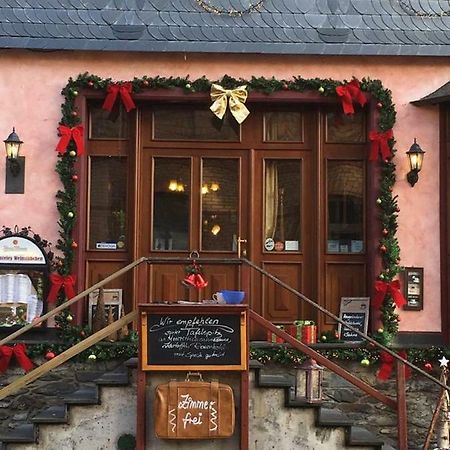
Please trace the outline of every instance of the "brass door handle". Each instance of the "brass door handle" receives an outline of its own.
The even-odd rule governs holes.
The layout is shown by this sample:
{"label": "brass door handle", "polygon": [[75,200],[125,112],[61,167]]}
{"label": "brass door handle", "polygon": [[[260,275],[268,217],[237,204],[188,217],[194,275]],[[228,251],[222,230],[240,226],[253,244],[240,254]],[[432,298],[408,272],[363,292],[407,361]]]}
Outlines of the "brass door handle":
{"label": "brass door handle", "polygon": [[241,248],[243,243],[244,244],[247,243],[247,239],[241,239],[239,236],[237,239],[237,254],[238,258],[241,258],[241,255],[245,257],[247,253],[245,248],[243,249]]}

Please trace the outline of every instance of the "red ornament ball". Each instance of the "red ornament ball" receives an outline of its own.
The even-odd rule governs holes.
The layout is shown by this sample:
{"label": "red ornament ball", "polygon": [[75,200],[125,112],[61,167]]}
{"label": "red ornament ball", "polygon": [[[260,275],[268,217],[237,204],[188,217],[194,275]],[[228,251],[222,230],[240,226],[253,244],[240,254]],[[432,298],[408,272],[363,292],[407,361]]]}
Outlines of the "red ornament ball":
{"label": "red ornament ball", "polygon": [[288,84],[287,83],[283,83],[282,85],[282,89],[284,90],[288,90],[289,88]]}
{"label": "red ornament ball", "polygon": [[380,109],[384,106],[383,105],[381,102],[378,102],[376,105],[377,108]]}
{"label": "red ornament ball", "polygon": [[144,79],[142,83],[144,86],[148,86],[149,85],[149,81],[145,79],[145,81]]}
{"label": "red ornament ball", "polygon": [[382,231],[383,236],[387,236],[389,232],[385,227]]}
{"label": "red ornament ball", "polygon": [[396,212],[400,212],[400,208],[398,206],[396,209]]}
{"label": "red ornament ball", "polygon": [[386,253],[387,251],[387,249],[385,245],[381,245],[380,247],[380,251],[383,253]]}
{"label": "red ornament ball", "polygon": [[424,369],[429,372],[431,372],[433,368],[432,364],[429,362],[428,362],[424,364]]}
{"label": "red ornament ball", "polygon": [[89,87],[93,87],[94,86],[94,82],[90,80],[89,80],[87,84],[88,84]]}
{"label": "red ornament ball", "polygon": [[78,112],[76,111],[72,111],[71,114],[73,117],[77,117],[78,116]]}
{"label": "red ornament ball", "polygon": [[72,180],[73,182],[77,182],[79,178],[78,179],[78,174],[77,176],[76,174],[72,176]]}
{"label": "red ornament ball", "polygon": [[50,360],[52,359],[56,356],[54,352],[50,351],[49,351],[45,354],[45,358],[46,360]]}
{"label": "red ornament ball", "polygon": [[75,249],[79,246],[78,245],[76,241],[72,241],[71,247],[74,249]]}

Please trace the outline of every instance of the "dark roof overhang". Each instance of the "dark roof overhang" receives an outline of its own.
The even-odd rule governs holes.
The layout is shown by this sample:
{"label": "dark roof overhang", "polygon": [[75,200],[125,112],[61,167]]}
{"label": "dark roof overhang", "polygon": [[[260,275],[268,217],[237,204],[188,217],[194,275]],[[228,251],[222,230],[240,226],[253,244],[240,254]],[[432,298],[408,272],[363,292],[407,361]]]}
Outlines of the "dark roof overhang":
{"label": "dark roof overhang", "polygon": [[417,106],[427,105],[432,104],[437,104],[446,102],[450,102],[450,81],[439,88],[433,92],[418,100],[412,101],[411,103]]}

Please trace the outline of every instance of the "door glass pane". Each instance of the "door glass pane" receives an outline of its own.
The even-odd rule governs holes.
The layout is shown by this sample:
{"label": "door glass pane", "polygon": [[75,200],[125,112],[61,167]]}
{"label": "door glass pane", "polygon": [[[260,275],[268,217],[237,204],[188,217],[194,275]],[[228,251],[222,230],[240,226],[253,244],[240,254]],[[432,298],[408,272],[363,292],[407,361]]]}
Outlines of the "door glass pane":
{"label": "door glass pane", "polygon": [[227,251],[235,251],[238,232],[239,179],[239,159],[218,159],[208,158],[202,160],[202,182],[201,186],[202,222],[202,250]]}
{"label": "door glass pane", "polygon": [[153,139],[158,140],[168,140],[172,141],[177,140],[220,141],[225,141],[240,142],[240,126],[236,121],[231,114],[227,113],[222,120],[218,118],[207,108],[203,106],[186,108],[182,106],[175,105],[162,107],[153,113],[153,122],[154,126],[153,135]]}
{"label": "door glass pane", "polygon": [[117,101],[114,106],[113,110],[110,112],[102,109],[101,105],[94,104],[90,105],[89,116],[90,121],[89,132],[90,130],[89,139],[107,139],[109,140],[128,139],[128,125],[127,114],[121,102]]}
{"label": "door glass pane", "polygon": [[90,157],[90,188],[89,221],[89,249],[95,249],[112,250],[125,248],[126,244],[127,190],[127,157],[95,156]]}
{"label": "door glass pane", "polygon": [[364,230],[363,226],[364,208],[364,188],[365,184],[364,167],[363,162],[357,161],[333,161],[329,160],[327,164],[328,241],[328,247],[327,249],[329,253],[360,253],[364,251]]}
{"label": "door glass pane", "polygon": [[266,251],[301,251],[301,229],[300,225],[301,221],[301,160],[276,160],[266,159],[264,166],[264,181],[265,185],[264,194],[264,240],[263,244]]}
{"label": "door glass pane", "polygon": [[301,112],[294,112],[276,111],[274,112],[266,112],[264,115],[264,140],[267,142],[303,142],[303,116]]}
{"label": "door glass pane", "polygon": [[153,250],[163,251],[166,250],[188,250],[189,246],[189,212],[191,192],[191,163],[189,158],[154,158],[154,184],[153,188],[154,196],[153,203],[154,207],[153,212]]}
{"label": "door glass pane", "polygon": [[363,110],[356,110],[354,114],[350,115],[345,114],[340,106],[334,108],[326,114],[326,143],[346,143],[357,144],[366,142],[366,135],[365,114]]}

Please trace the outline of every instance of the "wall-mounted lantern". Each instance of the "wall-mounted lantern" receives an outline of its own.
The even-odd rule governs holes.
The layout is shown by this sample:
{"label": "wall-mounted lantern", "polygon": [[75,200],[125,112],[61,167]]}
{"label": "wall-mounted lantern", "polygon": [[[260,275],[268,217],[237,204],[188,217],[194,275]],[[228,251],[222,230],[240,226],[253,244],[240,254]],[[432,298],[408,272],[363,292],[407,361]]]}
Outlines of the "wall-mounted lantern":
{"label": "wall-mounted lantern", "polygon": [[410,148],[406,153],[408,157],[410,165],[410,171],[407,175],[407,180],[412,187],[413,187],[418,180],[418,174],[421,170],[424,156],[425,153],[417,143],[414,137],[414,142]]}
{"label": "wall-mounted lantern", "polygon": [[6,155],[6,165],[5,188],[5,193],[16,193],[23,194],[24,192],[25,157],[19,155],[20,149],[23,142],[16,133],[14,127],[12,133],[4,140]]}
{"label": "wall-mounted lantern", "polygon": [[296,367],[296,373],[295,394],[296,400],[309,404],[320,403],[322,402],[323,367],[317,364],[317,362],[313,359],[308,359],[300,365]]}

